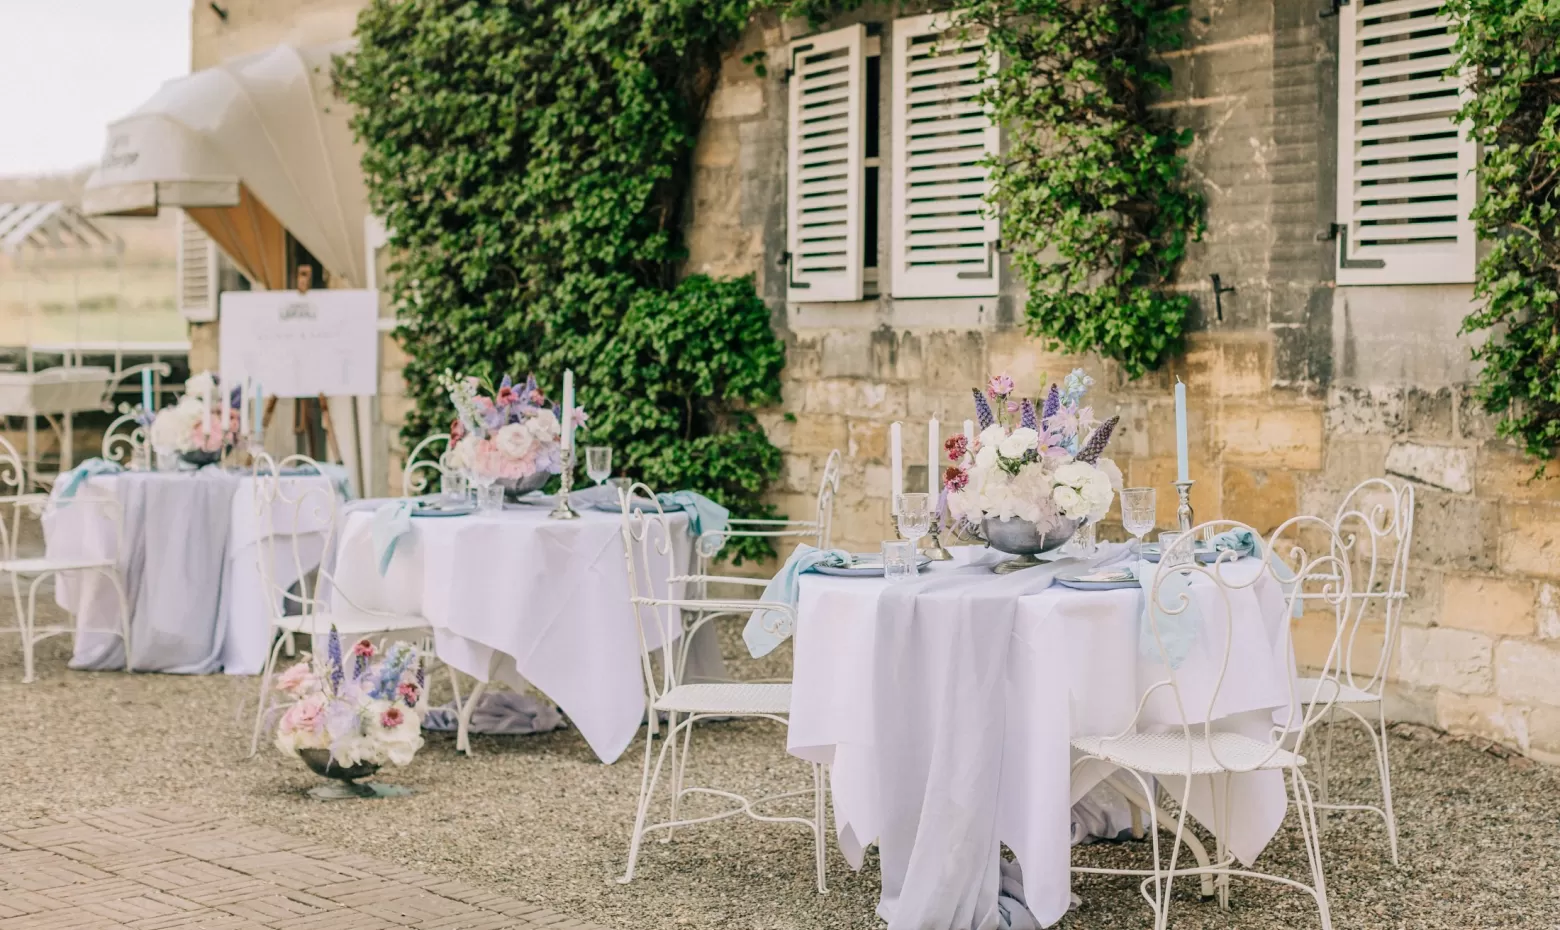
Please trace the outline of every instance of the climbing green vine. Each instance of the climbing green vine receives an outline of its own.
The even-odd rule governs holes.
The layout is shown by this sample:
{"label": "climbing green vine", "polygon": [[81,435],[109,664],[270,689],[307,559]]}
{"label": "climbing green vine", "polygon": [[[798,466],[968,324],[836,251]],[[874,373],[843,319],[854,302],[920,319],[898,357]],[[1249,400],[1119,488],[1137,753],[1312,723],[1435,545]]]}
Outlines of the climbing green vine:
{"label": "climbing green vine", "polygon": [[[779,402],[783,349],[751,280],[682,276],[684,214],[692,178],[691,152],[723,59],[755,12],[772,11],[820,20],[861,6],[855,0],[374,0],[358,16],[357,51],[336,63],[337,91],[352,107],[372,206],[390,228],[391,284],[411,408],[401,433],[409,443],[448,425],[450,410],[438,381],[446,369],[491,378],[535,372],[554,395],[563,368],[573,367],[590,420],[586,442],[614,445],[618,468],[657,486],[702,490],[742,516],[770,516],[761,494],[779,472],[780,458],[752,411]],[[1164,79],[1151,60],[1178,15],[1166,0],[956,0],[958,23],[988,30],[1001,57],[986,100],[1008,134],[1009,150],[993,162],[993,207],[1001,213],[1004,242],[1027,286],[1030,330],[1075,351],[1099,351],[1136,377],[1179,346],[1189,299],[1165,287],[1200,224],[1200,201],[1181,187],[1180,136],[1162,127],[1147,104]],[[748,556],[768,550],[763,540],[749,540]]]}
{"label": "climbing green vine", "polygon": [[1554,0],[1447,0],[1448,13],[1458,21],[1455,72],[1471,75],[1472,90],[1461,112],[1481,150],[1478,169],[1481,192],[1473,216],[1485,252],[1478,265],[1475,294],[1484,304],[1464,320],[1463,333],[1490,330],[1487,341],[1473,353],[1483,365],[1479,378],[1479,398],[1485,410],[1499,417],[1498,431],[1517,440],[1528,454],[1546,461],[1560,455],[1560,20]]}

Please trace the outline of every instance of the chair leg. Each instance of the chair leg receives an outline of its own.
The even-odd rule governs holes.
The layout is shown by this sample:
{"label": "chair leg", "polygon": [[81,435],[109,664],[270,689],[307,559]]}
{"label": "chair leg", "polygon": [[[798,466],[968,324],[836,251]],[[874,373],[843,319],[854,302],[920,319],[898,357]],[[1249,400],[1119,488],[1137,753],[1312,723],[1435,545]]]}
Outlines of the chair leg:
{"label": "chair leg", "polygon": [[1392,861],[1395,867],[1400,864],[1398,844],[1398,834],[1393,802],[1389,756],[1387,726],[1384,714],[1384,703],[1378,703],[1378,719],[1380,738],[1378,746],[1380,779],[1383,797],[1385,818]]}
{"label": "chair leg", "polygon": [[818,894],[827,894],[826,877],[826,793],[827,788],[826,767],[818,763],[813,763],[814,790],[814,814],[815,854]]}
{"label": "chair leg", "polygon": [[[464,701],[460,703],[458,713],[457,742],[456,751],[471,756],[470,739],[470,719],[476,707],[488,686],[488,682],[478,681]],[[455,671],[451,668],[452,676]]]}
{"label": "chair leg", "polygon": [[[1319,803],[1325,805],[1331,803],[1329,785],[1330,762],[1334,743],[1334,727],[1336,720],[1336,705],[1329,707],[1325,720],[1326,724],[1323,740],[1323,748],[1317,774],[1317,794]],[[1327,819],[1325,813],[1319,820],[1320,828],[1325,829]]]}
{"label": "chair leg", "polygon": [[278,656],[283,644],[283,639],[277,636],[270,651],[262,673],[255,722],[253,730],[249,758],[255,757],[258,752],[258,745],[268,707],[268,697],[270,690],[270,683]]}
{"label": "chair leg", "polygon": [[1291,768],[1289,772],[1298,820],[1312,873],[1312,893],[1317,906],[1322,930],[1332,930],[1330,907],[1326,890],[1318,823],[1309,783],[1298,768]]}
{"label": "chair leg", "polygon": [[23,684],[34,682],[34,665],[32,631],[32,625],[22,600],[18,576],[11,573],[11,584],[18,627],[20,634],[23,663]]}
{"label": "chair leg", "polygon": [[646,747],[639,805],[637,810],[627,865],[625,874],[617,880],[621,884],[627,884],[632,881],[643,836],[649,805],[670,745],[676,739],[676,714],[669,714],[667,735],[658,754],[653,771],[650,765],[654,733],[647,729]]}
{"label": "chair leg", "polygon": [[[676,823],[680,818],[680,801],[684,791],[686,769],[691,753],[691,737],[694,726],[694,719],[691,714],[684,729],[682,745],[680,749],[674,744],[671,748],[671,767],[672,791],[671,810],[669,820]],[[675,828],[668,828],[661,843],[670,843]]]}

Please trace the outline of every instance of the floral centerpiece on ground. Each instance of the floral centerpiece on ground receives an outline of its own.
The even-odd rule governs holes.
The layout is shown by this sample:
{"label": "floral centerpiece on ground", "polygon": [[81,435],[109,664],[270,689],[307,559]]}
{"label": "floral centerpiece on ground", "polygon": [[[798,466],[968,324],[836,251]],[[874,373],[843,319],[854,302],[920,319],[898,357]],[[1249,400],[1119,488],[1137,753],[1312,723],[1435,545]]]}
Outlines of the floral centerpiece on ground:
{"label": "floral centerpiece on ground", "polygon": [[991,378],[984,393],[973,389],[979,432],[975,437],[956,434],[944,443],[951,463],[944,476],[946,507],[956,527],[968,535],[978,535],[985,519],[1029,521],[1039,533],[1069,535],[1076,526],[1103,518],[1122,483],[1120,468],[1102,454],[1120,417],[1114,416],[1101,423],[1082,399],[1094,380],[1077,368],[1060,384],[1052,383],[1039,409],[1031,399],[1016,399],[1013,378],[1003,374]]}
{"label": "floral centerpiece on ground", "polygon": [[193,376],[186,382],[184,393],[175,404],[160,411],[151,420],[149,439],[154,449],[172,450],[187,458],[204,458],[213,460],[237,434],[239,423],[238,410],[223,403],[216,374],[206,371]]}
{"label": "floral centerpiece on ground", "polygon": [[[485,480],[527,484],[535,477],[559,473],[562,469],[561,440],[563,411],[540,391],[533,375],[517,388],[507,374],[496,388],[475,377],[457,377],[446,371],[443,382],[457,414],[450,430],[451,464]],[[587,417],[582,408],[570,412],[576,426],[583,425]]]}
{"label": "floral centerpiece on ground", "polygon": [[425,689],[424,667],[415,647],[399,641],[380,654],[369,640],[358,640],[344,658],[340,637],[333,626],[327,638],[327,658],[321,667],[306,656],[279,677],[275,688],[294,700],[277,724],[275,746],[286,754],[297,757],[302,750],[329,750],[331,763],[344,768],[358,765],[409,764],[422,745],[420,709]]}

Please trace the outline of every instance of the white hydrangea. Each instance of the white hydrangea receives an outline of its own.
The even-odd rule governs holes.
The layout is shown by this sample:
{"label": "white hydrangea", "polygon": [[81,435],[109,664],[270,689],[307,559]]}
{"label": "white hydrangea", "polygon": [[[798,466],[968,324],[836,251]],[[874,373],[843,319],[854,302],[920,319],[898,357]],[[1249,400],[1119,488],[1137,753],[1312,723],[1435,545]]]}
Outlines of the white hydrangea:
{"label": "white hydrangea", "polygon": [[1039,437],[1036,430],[1025,427],[1021,427],[1000,441],[997,446],[998,450],[1003,457],[1012,459],[1021,457],[1028,451],[1036,448]]}
{"label": "white hydrangea", "polygon": [[1056,488],[1052,493],[1053,500],[1061,513],[1070,519],[1085,519],[1096,523],[1108,510],[1114,495],[1113,480],[1103,469],[1087,463],[1074,461],[1061,466],[1054,474]]}

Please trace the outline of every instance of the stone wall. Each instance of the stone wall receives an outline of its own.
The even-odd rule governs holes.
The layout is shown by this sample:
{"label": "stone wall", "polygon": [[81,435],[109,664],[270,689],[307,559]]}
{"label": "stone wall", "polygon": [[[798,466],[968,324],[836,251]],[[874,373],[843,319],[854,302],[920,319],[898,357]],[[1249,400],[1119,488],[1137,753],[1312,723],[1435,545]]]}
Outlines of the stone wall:
{"label": "stone wall", "polygon": [[[1124,418],[1111,451],[1131,484],[1159,487],[1161,526],[1172,524],[1174,455],[1171,386],[1177,376],[1189,385],[1193,500],[1199,518],[1232,517],[1266,531],[1296,513],[1332,514],[1343,494],[1366,477],[1392,475],[1414,483],[1418,501],[1409,601],[1393,669],[1390,714],[1494,739],[1541,758],[1560,757],[1560,535],[1560,481],[1528,482],[1535,466],[1500,439],[1469,396],[1470,341],[1456,332],[1472,298],[1470,286],[1338,288],[1333,280],[1335,243],[1325,237],[1335,212],[1336,20],[1317,19],[1315,5],[1284,0],[1193,0],[1185,48],[1168,56],[1175,84],[1157,106],[1194,133],[1188,176],[1208,199],[1208,232],[1183,265],[1176,287],[1198,298],[1188,351],[1148,377],[1130,383],[1107,361],[1058,355],[1021,330],[1023,295],[1009,273],[1000,298],[787,305],[777,258],[785,247],[785,86],[775,74],[761,78],[741,57],[762,50],[775,63],[807,24],[760,17],[728,58],[694,157],[689,271],[755,275],[789,347],[782,408],[764,412],[764,424],[784,454],[784,471],[772,500],[793,517],[809,514],[824,460],[833,448],[845,454],[845,473],[835,515],[835,541],[846,548],[871,550],[892,533],[888,515],[888,423],[903,420],[909,487],[922,485],[926,419],[956,424],[971,415],[968,388],[1003,370],[1026,392],[1080,364],[1096,376],[1095,410]],[[1312,617],[1295,623],[1301,662],[1316,665],[1330,643],[1330,629]],[[891,25],[895,10],[873,6],[830,25],[866,20]],[[1237,288],[1215,313],[1209,275]],[[1361,642],[1381,641],[1380,625],[1363,630]]]}

